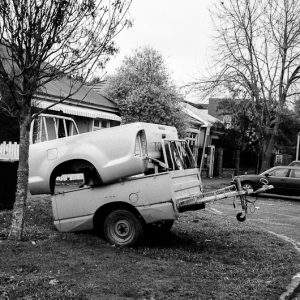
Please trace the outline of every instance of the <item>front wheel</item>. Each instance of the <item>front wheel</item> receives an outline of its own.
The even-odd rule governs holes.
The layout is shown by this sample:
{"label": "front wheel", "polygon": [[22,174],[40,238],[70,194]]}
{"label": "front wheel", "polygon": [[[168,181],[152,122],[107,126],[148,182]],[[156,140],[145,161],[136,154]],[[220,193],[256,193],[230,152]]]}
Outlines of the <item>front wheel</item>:
{"label": "front wheel", "polygon": [[104,222],[103,229],[105,237],[109,243],[119,246],[130,246],[137,245],[143,237],[144,233],[144,227],[142,221],[131,212],[125,209],[119,209],[121,210],[116,210],[109,213]]}

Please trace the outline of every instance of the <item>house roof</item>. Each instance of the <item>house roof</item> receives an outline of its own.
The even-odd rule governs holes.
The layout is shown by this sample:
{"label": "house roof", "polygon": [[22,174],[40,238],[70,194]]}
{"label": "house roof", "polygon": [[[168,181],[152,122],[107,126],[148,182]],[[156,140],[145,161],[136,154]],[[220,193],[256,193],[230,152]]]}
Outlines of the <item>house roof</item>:
{"label": "house roof", "polygon": [[183,101],[183,102],[188,104],[198,109],[208,109],[208,103],[198,103],[186,101]]}
{"label": "house roof", "polygon": [[193,118],[202,123],[201,127],[210,127],[215,123],[220,122],[220,120],[208,114],[208,110],[206,109],[198,109],[190,104],[186,103],[181,103],[182,108],[185,113],[189,116]]}
{"label": "house roof", "polygon": [[90,86],[94,91],[102,95],[102,92],[104,87],[106,83],[106,80],[102,80],[102,81],[92,84]]}
{"label": "house roof", "polygon": [[[108,112],[106,111],[93,109],[86,107],[70,104],[65,104],[64,102],[62,103],[57,104],[49,109],[52,111],[57,111],[62,112],[66,114],[91,118],[96,118],[112,120],[121,122],[121,117],[114,113]],[[52,103],[48,101],[43,100],[41,101],[36,101],[35,106],[43,109],[47,109],[53,102]]]}
{"label": "house roof", "polygon": [[37,96],[47,96],[57,101],[65,97],[70,94],[75,93],[69,97],[67,102],[74,102],[81,105],[85,106],[87,104],[92,106],[95,108],[101,108],[105,110],[111,111],[118,112],[118,108],[115,103],[110,100],[104,96],[94,91],[93,88],[86,85],[82,85],[79,83],[75,83],[70,79],[66,77],[56,80],[55,80],[45,84],[41,90],[37,92]]}

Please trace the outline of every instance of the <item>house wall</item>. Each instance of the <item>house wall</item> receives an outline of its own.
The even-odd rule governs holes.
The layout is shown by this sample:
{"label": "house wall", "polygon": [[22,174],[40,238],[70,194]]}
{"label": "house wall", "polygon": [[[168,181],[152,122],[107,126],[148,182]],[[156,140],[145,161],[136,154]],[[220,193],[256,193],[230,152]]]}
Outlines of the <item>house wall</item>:
{"label": "house wall", "polygon": [[87,132],[92,131],[92,121],[93,119],[85,117],[73,116],[69,116],[72,117],[77,125],[79,132],[79,133],[83,133]]}
{"label": "house wall", "polygon": [[[82,133],[91,131],[96,130],[95,127],[95,125],[99,126],[103,128],[108,128],[118,126],[120,125],[120,122],[111,120],[103,119],[96,119],[75,116],[73,117],[78,127],[79,133]],[[95,124],[95,120],[97,121],[97,124]],[[105,121],[105,127],[104,124],[103,124]],[[97,130],[99,128],[98,126]]]}
{"label": "house wall", "polygon": [[220,118],[220,117],[222,113],[222,112],[218,110],[218,102],[223,99],[215,98],[210,98],[209,101],[208,110],[208,114],[214,116],[216,118]]}

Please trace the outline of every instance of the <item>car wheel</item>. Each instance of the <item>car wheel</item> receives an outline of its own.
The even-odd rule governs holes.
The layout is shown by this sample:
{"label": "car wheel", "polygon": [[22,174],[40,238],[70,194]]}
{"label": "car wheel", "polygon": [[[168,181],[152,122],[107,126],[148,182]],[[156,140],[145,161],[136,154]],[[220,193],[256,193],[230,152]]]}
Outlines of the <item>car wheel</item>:
{"label": "car wheel", "polygon": [[137,245],[143,237],[144,233],[144,228],[142,221],[131,212],[125,209],[119,209],[121,210],[116,210],[109,213],[104,222],[103,229],[104,235],[108,242],[114,245],[121,246],[130,246]]}
{"label": "car wheel", "polygon": [[250,189],[254,190],[253,184],[252,184],[249,182],[242,182],[241,185],[244,190],[249,190]]}

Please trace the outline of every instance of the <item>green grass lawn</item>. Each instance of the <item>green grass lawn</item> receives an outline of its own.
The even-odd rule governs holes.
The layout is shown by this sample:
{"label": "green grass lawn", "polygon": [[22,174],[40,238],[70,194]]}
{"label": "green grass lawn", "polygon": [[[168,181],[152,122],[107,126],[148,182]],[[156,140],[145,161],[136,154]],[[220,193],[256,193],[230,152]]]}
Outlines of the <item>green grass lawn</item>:
{"label": "green grass lawn", "polygon": [[26,221],[25,241],[15,242],[6,240],[10,223],[11,211],[0,212],[0,299],[207,299],[277,299],[291,279],[292,275],[299,271],[300,256],[292,246],[273,236],[252,227],[251,222],[239,223],[232,218],[213,215],[206,211],[189,212],[182,214],[168,235],[147,237],[141,246],[134,248],[120,248],[112,247],[92,232],[84,233],[58,233],[52,224],[51,204],[49,197],[29,199]]}

